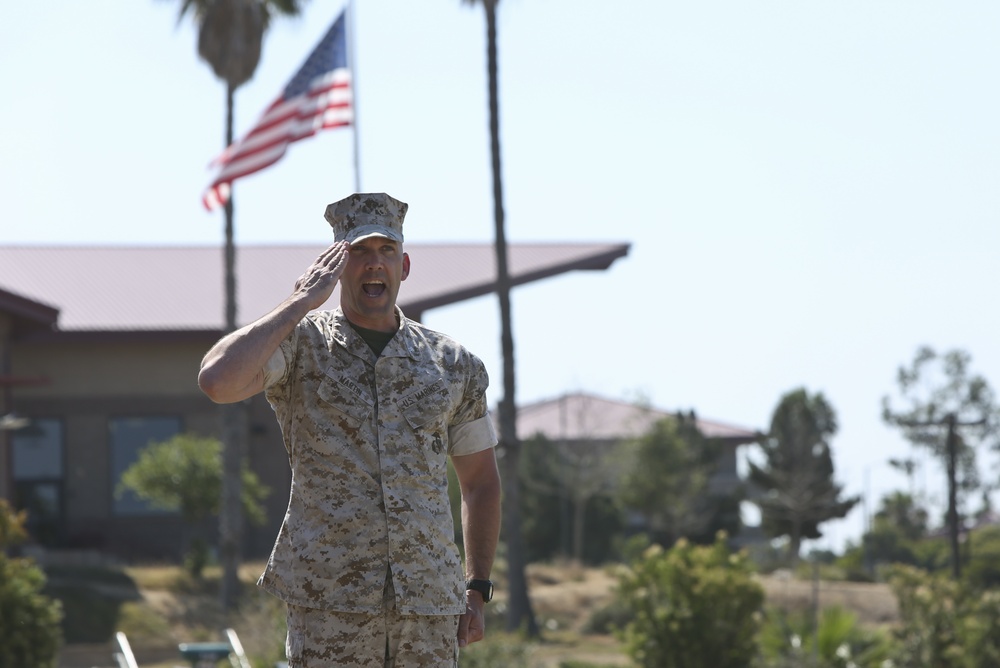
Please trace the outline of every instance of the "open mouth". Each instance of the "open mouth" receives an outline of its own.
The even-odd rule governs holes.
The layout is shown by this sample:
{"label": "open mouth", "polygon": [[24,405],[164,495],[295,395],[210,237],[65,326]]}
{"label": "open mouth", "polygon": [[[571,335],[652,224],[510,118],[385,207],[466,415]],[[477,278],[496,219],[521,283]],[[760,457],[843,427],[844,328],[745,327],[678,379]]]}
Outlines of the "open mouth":
{"label": "open mouth", "polygon": [[381,296],[385,291],[386,287],[383,281],[376,280],[363,283],[362,287],[366,295],[370,297],[376,297]]}

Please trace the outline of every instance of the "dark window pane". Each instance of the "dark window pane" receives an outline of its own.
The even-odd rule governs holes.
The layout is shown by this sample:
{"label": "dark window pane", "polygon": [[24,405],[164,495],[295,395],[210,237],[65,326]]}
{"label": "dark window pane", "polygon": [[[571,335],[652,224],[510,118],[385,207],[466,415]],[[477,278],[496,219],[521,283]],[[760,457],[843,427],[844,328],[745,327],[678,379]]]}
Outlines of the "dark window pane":
{"label": "dark window pane", "polygon": [[110,432],[112,476],[112,497],[114,514],[121,516],[159,514],[170,512],[154,508],[147,502],[139,498],[130,491],[126,490],[119,494],[118,488],[122,475],[127,468],[138,459],[141,450],[151,443],[164,441],[169,439],[180,432],[180,422],[179,418],[163,417],[132,417],[112,419],[109,424]]}
{"label": "dark window pane", "polygon": [[31,420],[29,427],[13,432],[13,477],[15,481],[50,480],[63,478],[63,434],[62,423],[59,419],[44,418]]}

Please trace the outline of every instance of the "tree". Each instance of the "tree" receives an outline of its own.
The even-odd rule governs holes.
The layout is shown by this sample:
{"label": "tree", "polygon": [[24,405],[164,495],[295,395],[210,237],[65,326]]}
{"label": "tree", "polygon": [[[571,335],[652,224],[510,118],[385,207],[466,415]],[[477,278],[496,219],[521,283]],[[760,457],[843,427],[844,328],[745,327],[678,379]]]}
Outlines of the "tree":
{"label": "tree", "polygon": [[642,557],[619,573],[618,601],[629,613],[629,621],[620,633],[628,653],[638,665],[650,668],[680,668],[690,666],[721,668],[744,668],[751,665],[758,652],[758,640],[764,596],[763,588],[754,577],[752,564],[744,552],[730,553],[724,534],[720,534],[712,546],[694,546],[682,539],[669,551],[656,544],[645,551]]}
{"label": "tree", "polygon": [[[300,0],[182,0],[178,20],[191,13],[198,28],[198,54],[226,85],[225,149],[234,141],[233,118],[235,90],[252,78],[260,60],[264,34],[275,14],[294,16],[300,13]],[[239,589],[238,570],[243,529],[240,486],[244,444],[247,432],[245,406],[241,403],[220,405],[223,443],[223,469],[225,474],[222,492],[223,500],[220,522],[220,543],[223,571],[221,597],[224,609],[234,608]],[[237,312],[235,279],[234,208],[232,194],[224,206],[225,224],[225,335],[237,329]]]}
{"label": "tree", "polygon": [[621,513],[615,498],[620,480],[621,451],[618,445],[600,441],[554,442],[540,434],[523,442],[521,463],[524,521],[523,533],[527,543],[526,556],[527,560],[546,559],[558,554],[569,556],[578,563],[600,563],[612,557],[612,536],[619,534],[622,528]]}
{"label": "tree", "polygon": [[928,516],[926,510],[917,505],[910,494],[898,491],[883,497],[879,511],[875,513],[872,528],[861,537],[865,556],[873,564],[898,563],[916,565],[920,563],[920,556],[918,552],[918,542],[926,537],[928,529]]}
{"label": "tree", "polygon": [[[179,434],[166,441],[150,444],[140,452],[138,459],[123,473],[119,491],[126,489],[131,490],[154,506],[166,510],[179,511],[190,531],[195,530],[209,518],[220,514],[222,499],[223,473],[221,458],[222,444],[218,439],[198,437],[192,434]],[[244,461],[241,473],[241,507],[246,517],[253,523],[262,524],[266,518],[262,503],[269,491]],[[202,536],[188,540],[188,565],[192,575],[199,577],[206,561],[207,547]]]}
{"label": "tree", "polygon": [[902,535],[910,540],[918,540],[926,536],[928,529],[928,513],[924,508],[917,504],[914,498],[909,494],[897,491],[887,495],[882,500],[882,505],[875,515],[875,522],[884,522],[898,528]]}
{"label": "tree", "polygon": [[884,396],[882,416],[885,422],[902,430],[904,437],[916,446],[927,448],[945,464],[948,480],[948,498],[947,521],[952,558],[953,576],[958,579],[961,569],[959,537],[960,531],[959,505],[961,492],[977,489],[978,485],[975,451],[976,445],[988,445],[996,449],[1000,448],[1000,412],[995,395],[985,378],[970,373],[971,356],[965,351],[955,349],[939,356],[931,347],[923,346],[918,349],[910,367],[900,367],[896,375],[903,408],[895,410],[889,397]]}
{"label": "tree", "polygon": [[487,33],[487,58],[489,117],[495,236],[494,244],[497,269],[497,291],[501,320],[501,344],[503,364],[503,394],[499,404],[499,454],[504,484],[503,507],[503,533],[507,548],[509,587],[510,585],[507,630],[523,628],[530,638],[537,636],[539,631],[528,594],[523,543],[521,501],[519,478],[521,446],[516,430],[515,370],[510,297],[511,283],[508,266],[504,216],[500,145],[496,7],[498,0],[462,0],[467,4],[481,4],[485,10]]}
{"label": "tree", "polygon": [[859,497],[841,498],[842,486],[835,483],[830,439],[837,431],[836,414],[821,392],[811,396],[801,387],[784,395],[773,413],[769,433],[760,443],[765,460],[763,466],[750,461],[750,483],[759,489],[761,495],[754,500],[761,510],[763,530],[772,537],[788,536],[788,557],[793,565],[798,562],[802,540],[820,538],[819,524],[831,519],[842,518],[860,501]]}
{"label": "tree", "polygon": [[31,559],[7,557],[7,549],[25,539],[26,533],[24,529],[26,513],[14,511],[5,499],[0,499],[0,667],[30,666],[40,668],[52,668],[56,666],[62,639],[60,624],[63,616],[61,603],[41,593],[45,583],[45,574]]}
{"label": "tree", "polygon": [[624,478],[621,490],[621,500],[626,506],[638,511],[644,516],[655,539],[668,547],[680,538],[703,539],[718,515],[719,499],[711,494],[709,483],[717,468],[720,450],[718,442],[704,437],[697,426],[694,413],[661,419],[653,424],[648,433],[631,443],[631,466]]}

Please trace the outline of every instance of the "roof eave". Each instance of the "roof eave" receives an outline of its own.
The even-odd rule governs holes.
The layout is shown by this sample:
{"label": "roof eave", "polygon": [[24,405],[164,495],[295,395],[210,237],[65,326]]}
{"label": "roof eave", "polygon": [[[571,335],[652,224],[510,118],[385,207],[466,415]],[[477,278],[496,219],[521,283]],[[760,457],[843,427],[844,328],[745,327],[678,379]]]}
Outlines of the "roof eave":
{"label": "roof eave", "polygon": [[[511,286],[515,287],[572,271],[599,271],[608,269],[614,261],[627,255],[631,244],[619,244],[610,247],[606,251],[565,262],[550,265],[533,271],[512,275],[510,279]],[[442,292],[432,296],[410,301],[401,300],[400,308],[409,317],[419,320],[423,313],[431,309],[445,306],[496,292],[498,288],[498,281],[493,280],[468,286],[462,289]]]}
{"label": "roof eave", "polygon": [[0,288],[0,312],[5,312],[17,319],[26,321],[32,325],[46,327],[51,327],[55,325],[58,319],[59,309]]}

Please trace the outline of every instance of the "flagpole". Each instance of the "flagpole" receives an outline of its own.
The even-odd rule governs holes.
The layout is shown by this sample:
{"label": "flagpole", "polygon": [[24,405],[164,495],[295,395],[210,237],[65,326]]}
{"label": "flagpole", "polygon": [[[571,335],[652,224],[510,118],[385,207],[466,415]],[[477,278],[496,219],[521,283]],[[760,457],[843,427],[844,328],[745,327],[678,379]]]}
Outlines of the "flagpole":
{"label": "flagpole", "polygon": [[358,101],[357,75],[355,43],[355,15],[354,0],[349,0],[347,8],[348,22],[347,31],[348,53],[349,68],[351,79],[352,114],[353,157],[354,163],[355,185],[355,192],[361,192],[360,171],[359,162]]}

